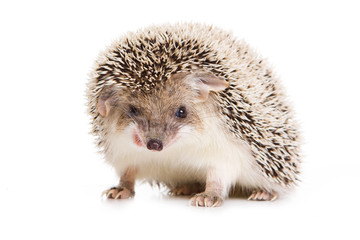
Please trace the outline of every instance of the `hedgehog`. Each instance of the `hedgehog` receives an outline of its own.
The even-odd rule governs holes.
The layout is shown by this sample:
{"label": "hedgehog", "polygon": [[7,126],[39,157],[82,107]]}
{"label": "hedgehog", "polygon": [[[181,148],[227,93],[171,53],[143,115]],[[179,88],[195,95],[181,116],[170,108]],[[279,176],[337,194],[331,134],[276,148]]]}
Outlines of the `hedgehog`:
{"label": "hedgehog", "polygon": [[300,146],[298,125],[293,112],[279,80],[266,62],[242,40],[236,39],[231,33],[211,25],[192,23],[180,23],[152,26],[124,35],[100,54],[91,74],[87,88],[88,108],[92,123],[92,133],[96,138],[96,143],[106,162],[113,166],[119,178],[119,184],[105,191],[105,197],[115,199],[126,199],[135,196],[135,182],[141,180],[168,187],[170,195],[189,195],[191,206],[208,207],[220,206],[226,198],[236,191],[241,192],[249,200],[271,201],[293,189],[299,183]]}

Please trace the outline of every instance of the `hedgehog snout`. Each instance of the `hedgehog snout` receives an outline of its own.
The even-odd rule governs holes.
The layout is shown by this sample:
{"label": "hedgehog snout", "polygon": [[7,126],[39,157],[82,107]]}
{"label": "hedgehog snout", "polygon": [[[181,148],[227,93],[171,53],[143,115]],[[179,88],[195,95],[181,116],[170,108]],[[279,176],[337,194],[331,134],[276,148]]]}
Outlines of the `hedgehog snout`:
{"label": "hedgehog snout", "polygon": [[163,149],[163,145],[162,141],[161,141],[157,139],[150,139],[147,143],[147,147],[149,150],[160,151]]}

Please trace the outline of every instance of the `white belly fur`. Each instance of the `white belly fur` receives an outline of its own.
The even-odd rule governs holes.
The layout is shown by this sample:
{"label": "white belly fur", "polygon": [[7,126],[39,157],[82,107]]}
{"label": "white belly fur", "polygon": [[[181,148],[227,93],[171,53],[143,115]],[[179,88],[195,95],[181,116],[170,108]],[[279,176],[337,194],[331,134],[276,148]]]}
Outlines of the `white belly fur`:
{"label": "white belly fur", "polygon": [[134,144],[132,132],[135,126],[131,125],[124,130],[121,134],[117,133],[112,134],[109,139],[109,151],[107,151],[106,159],[116,170],[119,176],[130,166],[136,166],[138,170],[136,178],[153,181],[157,181],[172,185],[195,181],[200,182],[205,182],[206,174],[210,168],[213,170],[221,181],[225,188],[224,195],[226,195],[230,187],[236,184],[249,189],[260,188],[274,190],[274,184],[270,184],[261,174],[252,156],[246,143],[232,138],[229,134],[225,133],[219,121],[215,118],[208,118],[205,123],[205,129],[202,133],[188,128],[181,130],[181,138],[175,143],[159,152],[153,152],[143,147],[140,147]]}

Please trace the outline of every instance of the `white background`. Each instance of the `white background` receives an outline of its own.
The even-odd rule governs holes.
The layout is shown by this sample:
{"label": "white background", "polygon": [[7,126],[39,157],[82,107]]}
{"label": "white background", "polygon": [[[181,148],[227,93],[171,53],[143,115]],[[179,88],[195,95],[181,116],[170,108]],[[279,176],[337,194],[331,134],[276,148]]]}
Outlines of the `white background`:
{"label": "white background", "polygon": [[[360,13],[355,1],[224,1],[169,1],[122,1],[1,1],[0,6],[0,102],[1,106],[0,131],[0,239],[238,239],[325,239],[329,237],[345,239],[359,239],[359,186],[360,180],[359,137],[359,72],[360,40],[359,33]],[[109,201],[100,198],[100,192],[118,183],[112,169],[103,162],[94,145],[85,105],[85,86],[93,63],[99,52],[122,34],[153,24],[178,21],[192,21],[213,24],[231,31],[238,37],[246,39],[259,53],[270,61],[281,78],[294,104],[305,137],[302,182],[295,192],[274,202],[249,202],[243,199],[228,199],[221,208],[205,209],[189,207],[187,198],[170,198],[163,189],[153,189],[146,185],[137,186],[137,196],[133,200]]]}

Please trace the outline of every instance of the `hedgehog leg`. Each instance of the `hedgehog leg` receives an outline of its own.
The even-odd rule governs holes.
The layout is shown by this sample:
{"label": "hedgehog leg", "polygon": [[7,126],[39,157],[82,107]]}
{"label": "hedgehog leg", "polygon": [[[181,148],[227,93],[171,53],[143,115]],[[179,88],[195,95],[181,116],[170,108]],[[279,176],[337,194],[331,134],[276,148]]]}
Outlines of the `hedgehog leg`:
{"label": "hedgehog leg", "polygon": [[257,191],[253,191],[251,195],[249,196],[248,200],[266,201],[275,201],[278,196],[278,194],[277,193],[273,191],[274,192],[269,192],[265,190],[255,190]]}
{"label": "hedgehog leg", "polygon": [[135,175],[136,171],[134,167],[129,167],[124,173],[121,177],[120,183],[117,187],[113,187],[109,189],[104,191],[102,194],[104,197],[104,194],[107,198],[114,199],[125,199],[133,197],[135,194],[134,188],[135,180]]}
{"label": "hedgehog leg", "polygon": [[171,189],[169,192],[170,195],[174,196],[185,195],[183,196],[195,194],[200,192],[204,191],[204,187],[199,183],[195,182],[193,183],[189,183],[177,186],[177,187]]}
{"label": "hedgehog leg", "polygon": [[209,171],[207,175],[206,182],[205,191],[201,193],[194,195],[190,200],[190,205],[198,207],[215,207],[220,206],[223,202],[223,192],[224,188],[221,182],[214,172],[215,171]]}

